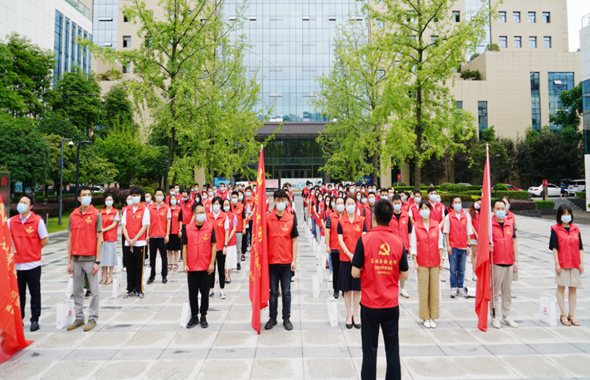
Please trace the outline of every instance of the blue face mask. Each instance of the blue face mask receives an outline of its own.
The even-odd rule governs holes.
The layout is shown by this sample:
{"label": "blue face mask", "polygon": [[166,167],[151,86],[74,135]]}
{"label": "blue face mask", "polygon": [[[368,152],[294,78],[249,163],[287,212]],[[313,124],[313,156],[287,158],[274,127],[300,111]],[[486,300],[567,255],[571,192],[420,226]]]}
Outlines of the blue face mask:
{"label": "blue face mask", "polygon": [[238,200],[234,198],[231,199],[233,200],[231,200],[234,205],[237,204]]}
{"label": "blue face mask", "polygon": [[243,200],[243,195],[240,194],[238,197],[238,198],[240,201]]}
{"label": "blue face mask", "polygon": [[107,201],[105,201],[105,205],[108,207],[111,207],[113,205],[113,201],[109,200]]}
{"label": "blue face mask", "polygon": [[364,198],[360,201],[364,204],[368,203],[367,202],[367,199],[365,198]]}
{"label": "blue face mask", "polygon": [[220,211],[220,206],[219,204],[215,204],[214,206],[213,204],[213,211],[216,213]]}
{"label": "blue face mask", "polygon": [[436,202],[438,198],[437,199],[437,195],[433,194],[429,196],[429,198],[431,201]]}
{"label": "blue face mask", "polygon": [[170,201],[171,205],[176,205],[177,204],[177,200],[173,199],[171,200]]}
{"label": "blue face mask", "polygon": [[458,212],[462,210],[462,204],[454,204],[453,206],[454,210]]}
{"label": "blue face mask", "polygon": [[90,196],[82,196],[81,198],[81,202],[83,206],[88,207],[91,203],[92,197]]}
{"label": "blue face mask", "polygon": [[17,211],[21,214],[27,212],[28,208],[28,206],[24,204],[20,203],[17,206]]}
{"label": "blue face mask", "polygon": [[203,223],[204,222],[206,218],[206,214],[197,214],[196,218],[199,223]]}
{"label": "blue face mask", "polygon": [[375,202],[375,198],[371,197],[372,198],[367,198],[369,199],[369,203],[372,204],[376,203]]}
{"label": "blue face mask", "polygon": [[401,204],[394,204],[393,207],[395,211],[400,211],[401,209]]}
{"label": "blue face mask", "polygon": [[430,214],[430,210],[426,209],[422,209],[421,211],[420,209],[420,214],[422,218],[426,219],[429,218]]}
{"label": "blue face mask", "polygon": [[345,207],[343,204],[340,204],[336,206],[336,210],[340,213],[342,213],[344,211]]}
{"label": "blue face mask", "polygon": [[224,206],[224,208],[223,208],[225,212],[228,212],[230,210],[230,206]]}
{"label": "blue face mask", "polygon": [[349,205],[345,207],[347,208],[346,209],[347,213],[352,214],[355,212],[356,207],[353,205]]}
{"label": "blue face mask", "polygon": [[563,215],[561,216],[561,220],[564,224],[565,223],[569,224],[572,220],[572,216],[570,215]]}
{"label": "blue face mask", "polygon": [[503,210],[497,210],[499,211],[495,211],[495,215],[499,220],[503,220],[505,218],[506,214],[507,213]]}
{"label": "blue face mask", "polygon": [[133,205],[133,200],[129,199],[127,201],[127,205],[129,206]]}
{"label": "blue face mask", "polygon": [[286,206],[287,205],[283,202],[278,202],[277,204],[276,202],[276,207],[277,211],[281,212],[285,210]]}

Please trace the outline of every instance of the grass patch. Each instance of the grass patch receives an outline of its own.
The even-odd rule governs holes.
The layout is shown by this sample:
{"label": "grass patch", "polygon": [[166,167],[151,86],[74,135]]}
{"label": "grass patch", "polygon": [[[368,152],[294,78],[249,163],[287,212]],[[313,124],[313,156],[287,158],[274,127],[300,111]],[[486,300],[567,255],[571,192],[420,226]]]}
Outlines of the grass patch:
{"label": "grass patch", "polygon": [[47,226],[48,232],[49,234],[61,231],[65,231],[67,227],[69,220],[70,214],[71,214],[73,210],[67,210],[69,211],[65,211],[62,215],[62,222],[61,227],[58,223],[58,217],[50,217],[48,220]]}

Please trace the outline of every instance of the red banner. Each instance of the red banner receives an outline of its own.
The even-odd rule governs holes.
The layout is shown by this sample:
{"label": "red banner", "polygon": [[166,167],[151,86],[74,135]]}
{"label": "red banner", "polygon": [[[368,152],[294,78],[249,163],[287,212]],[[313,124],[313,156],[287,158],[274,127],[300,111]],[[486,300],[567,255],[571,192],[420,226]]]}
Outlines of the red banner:
{"label": "red banner", "polygon": [[12,245],[7,222],[8,221],[1,195],[0,196],[0,364],[8,360],[15,352],[28,346],[33,341],[26,341],[24,334],[21,316],[21,309],[16,272],[14,256],[12,249]]}
{"label": "red banner", "polygon": [[269,282],[268,263],[267,240],[266,215],[266,191],[265,172],[263,152],[263,147],[261,147],[258,169],[257,180],[257,191],[255,195],[254,209],[252,218],[253,224],[251,234],[251,252],[249,278],[249,294],[252,306],[252,314],[251,327],[260,334],[261,330],[261,310],[268,306],[269,294]]}
{"label": "red banner", "polygon": [[486,333],[488,322],[487,318],[488,312],[488,304],[491,298],[490,289],[490,242],[492,241],[491,222],[491,197],[490,176],[489,153],[489,147],[487,147],[487,156],[484,171],[482,190],[482,198],[479,219],[479,227],[476,264],[475,273],[477,277],[477,284],[475,310],[478,316],[478,328]]}

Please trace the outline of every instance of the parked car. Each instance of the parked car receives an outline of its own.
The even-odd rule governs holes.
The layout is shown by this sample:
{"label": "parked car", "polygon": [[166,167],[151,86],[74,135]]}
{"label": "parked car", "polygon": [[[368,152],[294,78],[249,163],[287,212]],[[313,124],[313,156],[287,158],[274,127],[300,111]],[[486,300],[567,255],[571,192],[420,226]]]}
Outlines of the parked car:
{"label": "parked car", "polygon": [[509,191],[522,191],[522,189],[514,186],[510,184],[505,184],[507,187]]}
{"label": "parked car", "polygon": [[93,193],[104,193],[105,191],[105,189],[99,186],[92,186],[91,189]]}
{"label": "parked car", "polygon": [[[551,197],[559,197],[561,193],[561,189],[560,187],[555,185],[556,184],[548,184],[548,196]],[[543,187],[544,186],[540,185],[538,186],[534,186],[529,188],[528,191],[529,194],[534,197],[535,196],[539,197],[543,196]],[[569,192],[566,188],[566,195],[569,196]]]}
{"label": "parked car", "polygon": [[574,193],[581,192],[585,191],[585,180],[573,180],[569,182],[568,190],[570,193]]}

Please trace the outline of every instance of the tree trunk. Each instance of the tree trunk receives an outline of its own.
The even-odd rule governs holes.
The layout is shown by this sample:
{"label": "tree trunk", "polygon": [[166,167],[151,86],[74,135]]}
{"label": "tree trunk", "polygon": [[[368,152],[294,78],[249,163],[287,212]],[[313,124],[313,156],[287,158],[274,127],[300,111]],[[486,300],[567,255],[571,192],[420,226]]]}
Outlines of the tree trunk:
{"label": "tree trunk", "polygon": [[420,156],[422,152],[422,148],[421,144],[422,138],[422,130],[421,126],[422,110],[421,108],[422,104],[422,90],[419,84],[417,88],[416,101],[416,125],[415,129],[416,139],[415,153],[414,176],[414,190],[420,190],[421,180]]}
{"label": "tree trunk", "polygon": [[[170,169],[173,165],[175,152],[175,139],[176,131],[173,125],[168,141],[168,160],[167,164],[166,173],[169,173]],[[175,118],[175,111],[174,106],[175,102],[174,97],[170,103],[170,109],[173,122]],[[168,176],[168,182],[170,182],[170,178]]]}
{"label": "tree trunk", "polygon": [[378,184],[378,164],[379,162],[378,157],[375,153],[372,158],[373,167],[372,176],[373,185],[378,185],[376,186],[380,187],[380,184]]}

